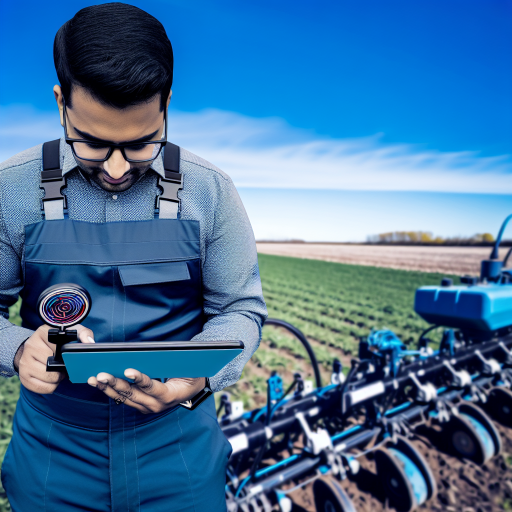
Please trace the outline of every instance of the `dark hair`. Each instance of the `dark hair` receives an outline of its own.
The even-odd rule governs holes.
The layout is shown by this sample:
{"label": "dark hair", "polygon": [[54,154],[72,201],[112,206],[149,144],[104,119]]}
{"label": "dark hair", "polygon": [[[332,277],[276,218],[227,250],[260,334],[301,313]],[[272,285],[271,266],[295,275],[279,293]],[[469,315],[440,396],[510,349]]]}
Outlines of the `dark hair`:
{"label": "dark hair", "polygon": [[148,101],[161,93],[161,111],[165,106],[172,85],[173,75],[173,54],[172,47],[162,24],[155,18],[146,12],[134,6],[116,2],[87,7],[77,12],[74,17],[62,25],[55,36],[54,45],[54,60],[57,73],[67,106],[71,107],[71,92],[73,85],[83,86],[95,99],[106,105],[120,109]]}

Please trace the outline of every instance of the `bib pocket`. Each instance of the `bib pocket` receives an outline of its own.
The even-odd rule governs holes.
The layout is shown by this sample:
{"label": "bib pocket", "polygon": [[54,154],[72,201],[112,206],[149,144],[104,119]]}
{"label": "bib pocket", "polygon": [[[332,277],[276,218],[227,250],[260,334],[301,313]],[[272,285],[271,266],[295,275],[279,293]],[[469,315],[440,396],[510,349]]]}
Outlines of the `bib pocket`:
{"label": "bib pocket", "polygon": [[118,267],[119,281],[124,296],[123,313],[124,337],[126,341],[187,341],[200,331],[197,320],[202,318],[202,288],[200,258],[192,260],[123,265]]}

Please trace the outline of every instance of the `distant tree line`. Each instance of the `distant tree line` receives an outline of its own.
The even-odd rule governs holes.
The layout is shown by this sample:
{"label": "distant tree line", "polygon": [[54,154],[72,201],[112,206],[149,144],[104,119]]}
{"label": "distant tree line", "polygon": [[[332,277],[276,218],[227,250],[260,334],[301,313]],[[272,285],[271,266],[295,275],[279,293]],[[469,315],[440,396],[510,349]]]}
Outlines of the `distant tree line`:
{"label": "distant tree line", "polygon": [[[470,237],[453,237],[445,238],[438,236],[434,237],[431,232],[419,231],[396,231],[367,236],[367,243],[374,244],[387,244],[410,245],[491,245],[495,240],[494,236],[489,233],[476,234]],[[510,245],[510,241],[505,244]]]}
{"label": "distant tree line", "polygon": [[[494,236],[489,233],[476,234],[470,237],[451,237],[445,238],[438,236],[434,237],[431,232],[419,231],[395,231],[380,234],[367,236],[366,242],[342,242],[324,241],[308,242],[302,239],[296,239],[292,238],[284,239],[262,239],[255,241],[258,243],[279,243],[302,244],[350,245],[372,244],[391,245],[425,245],[466,246],[490,246],[494,244],[495,240]],[[502,240],[501,246],[512,247],[512,240]]]}

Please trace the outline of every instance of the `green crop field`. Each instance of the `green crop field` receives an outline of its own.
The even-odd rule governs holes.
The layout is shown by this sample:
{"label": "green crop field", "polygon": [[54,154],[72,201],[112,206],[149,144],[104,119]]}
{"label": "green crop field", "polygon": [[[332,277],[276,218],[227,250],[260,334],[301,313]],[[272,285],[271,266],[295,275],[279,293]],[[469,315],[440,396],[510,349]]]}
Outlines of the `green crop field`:
{"label": "green crop field", "polygon": [[[351,357],[357,355],[358,337],[368,334],[372,327],[393,329],[405,343],[413,342],[428,325],[413,312],[414,291],[418,286],[438,284],[443,275],[438,274],[396,270],[266,255],[259,255],[259,262],[264,295],[270,316],[290,322],[304,332],[312,344],[322,369],[323,382],[327,383],[333,358],[338,358],[347,366]],[[265,326],[260,347],[245,368],[241,379],[237,384],[226,389],[234,400],[242,400],[246,409],[262,405],[265,400],[267,379],[274,368],[282,375],[285,381],[291,382],[295,371],[299,371],[307,378],[313,377],[306,353],[301,344],[281,329]],[[0,379],[0,462],[3,457],[12,433],[11,424],[19,390],[18,379]],[[11,321],[20,325],[19,302],[10,309]],[[5,495],[0,486],[0,512],[10,511]]]}

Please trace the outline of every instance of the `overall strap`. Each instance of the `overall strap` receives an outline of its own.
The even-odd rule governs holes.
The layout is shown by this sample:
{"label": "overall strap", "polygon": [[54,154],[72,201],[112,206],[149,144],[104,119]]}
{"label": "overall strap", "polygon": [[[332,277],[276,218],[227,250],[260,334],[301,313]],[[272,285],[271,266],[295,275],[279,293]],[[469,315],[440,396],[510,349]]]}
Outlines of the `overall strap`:
{"label": "overall strap", "polygon": [[164,155],[163,159],[165,178],[159,176],[158,181],[158,185],[163,190],[162,194],[156,197],[156,201],[155,208],[158,209],[158,216],[162,219],[177,219],[178,211],[180,203],[178,196],[178,191],[183,188],[182,175],[179,171],[180,163],[180,147],[168,142],[164,149]]}
{"label": "overall strap", "polygon": [[45,220],[55,220],[64,219],[65,209],[67,214],[67,206],[66,197],[60,192],[66,185],[66,180],[63,176],[60,166],[60,151],[59,153],[60,138],[43,144],[43,168],[41,175],[40,188],[44,189],[45,194],[42,200],[42,204],[41,208]]}

